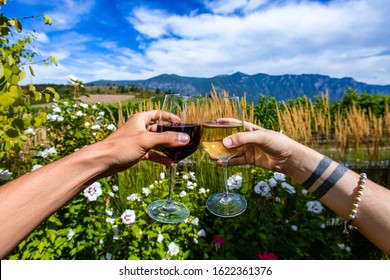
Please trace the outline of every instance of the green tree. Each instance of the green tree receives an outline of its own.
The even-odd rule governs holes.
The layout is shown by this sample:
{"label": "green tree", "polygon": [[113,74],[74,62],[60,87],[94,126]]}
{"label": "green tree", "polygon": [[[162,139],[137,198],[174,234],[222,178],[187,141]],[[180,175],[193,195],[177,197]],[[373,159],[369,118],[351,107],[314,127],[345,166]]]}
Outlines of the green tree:
{"label": "green tree", "polygon": [[[30,108],[30,101],[32,96],[35,100],[39,100],[45,97],[48,102],[52,95],[58,97],[54,89],[49,87],[39,92],[31,83],[24,92],[19,83],[27,76],[25,68],[29,70],[31,75],[34,75],[31,65],[38,54],[29,47],[34,41],[36,37],[34,33],[22,33],[22,27],[21,20],[42,17],[45,24],[52,24],[51,17],[43,15],[21,18],[23,19],[10,18],[0,14],[0,87],[0,159],[1,157],[0,169],[10,169],[18,163],[18,156],[24,142],[28,139],[28,135],[24,132],[28,129],[33,129],[42,126],[46,121],[46,114],[42,112],[32,115]],[[51,63],[57,64],[55,58],[51,56],[41,61],[47,65]],[[0,7],[6,3],[6,0],[0,0]],[[16,39],[16,37],[22,37],[22,39]],[[18,172],[25,172],[22,169]],[[24,36],[16,36],[16,34],[22,35]]]}

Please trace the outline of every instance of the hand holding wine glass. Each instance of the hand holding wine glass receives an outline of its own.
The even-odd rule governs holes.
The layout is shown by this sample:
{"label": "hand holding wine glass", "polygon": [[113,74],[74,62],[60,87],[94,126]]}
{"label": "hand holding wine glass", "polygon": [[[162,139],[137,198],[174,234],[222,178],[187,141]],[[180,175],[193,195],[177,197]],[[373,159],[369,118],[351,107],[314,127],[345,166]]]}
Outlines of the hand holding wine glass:
{"label": "hand holding wine glass", "polygon": [[[190,211],[183,203],[172,199],[175,182],[175,178],[177,163],[194,153],[197,149],[200,143],[201,131],[199,120],[199,102],[198,98],[179,95],[181,94],[167,94],[164,99],[157,126],[157,132],[174,131],[188,134],[191,137],[189,142],[186,146],[174,147],[160,146],[159,149],[168,157],[174,161],[174,165],[169,167],[170,179],[170,185],[167,199],[158,200],[153,202],[147,207],[146,211],[150,217],[160,222],[167,223],[175,223],[183,221],[188,218]],[[178,117],[166,118],[166,113],[172,113]]]}
{"label": "hand holding wine glass", "polygon": [[239,98],[237,97],[224,97],[212,96],[208,98],[203,106],[202,123],[202,146],[212,157],[217,158],[222,161],[224,179],[223,186],[223,192],[213,194],[206,202],[206,206],[209,211],[215,215],[222,217],[233,217],[239,215],[245,211],[247,204],[245,198],[238,194],[228,192],[227,177],[227,165],[229,160],[240,153],[240,148],[235,148],[229,149],[224,147],[222,140],[226,137],[245,130]]}

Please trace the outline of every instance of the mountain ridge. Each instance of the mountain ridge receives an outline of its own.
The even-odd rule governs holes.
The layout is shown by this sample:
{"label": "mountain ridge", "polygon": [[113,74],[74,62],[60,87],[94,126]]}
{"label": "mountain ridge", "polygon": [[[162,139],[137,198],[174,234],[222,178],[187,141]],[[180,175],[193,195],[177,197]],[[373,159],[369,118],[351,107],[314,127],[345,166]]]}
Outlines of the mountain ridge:
{"label": "mountain ridge", "polygon": [[231,95],[243,96],[245,94],[248,102],[257,102],[261,95],[274,97],[278,100],[286,100],[304,96],[311,98],[328,92],[330,101],[341,99],[345,91],[352,88],[359,93],[366,92],[370,94],[390,94],[390,85],[376,85],[359,82],[351,77],[335,78],[326,75],[316,74],[295,74],[271,75],[260,73],[249,75],[241,72],[237,72],[231,75],[223,74],[208,78],[200,77],[192,77],[180,76],[176,74],[162,74],[148,79],[140,80],[99,80],[87,83],[88,85],[132,85],[149,89],[154,90],[158,89],[164,92],[170,91],[190,95],[208,94],[213,87],[218,91],[224,90]]}

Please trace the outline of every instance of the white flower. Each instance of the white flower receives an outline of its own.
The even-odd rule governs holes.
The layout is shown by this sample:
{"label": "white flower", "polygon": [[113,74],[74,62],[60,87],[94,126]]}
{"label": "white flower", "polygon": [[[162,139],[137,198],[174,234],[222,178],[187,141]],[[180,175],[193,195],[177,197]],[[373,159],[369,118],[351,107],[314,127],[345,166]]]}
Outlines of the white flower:
{"label": "white flower", "polygon": [[197,218],[193,219],[192,224],[195,226],[199,226],[199,218],[195,217]]}
{"label": "white flower", "polygon": [[115,125],[113,124],[109,124],[105,127],[109,130],[114,131],[117,129]]}
{"label": "white flower", "polygon": [[187,188],[191,190],[193,190],[197,185],[197,184],[191,181],[187,181]]}
{"label": "white flower", "polygon": [[274,172],[274,178],[278,181],[285,181],[285,176],[286,178],[285,174],[277,172]]}
{"label": "white flower", "polygon": [[64,121],[64,117],[62,116],[58,116],[57,118],[57,122],[60,122]]}
{"label": "white flower", "polygon": [[157,238],[157,242],[160,243],[163,241],[164,237],[161,233],[159,233]]}
{"label": "white flower", "polygon": [[229,178],[227,183],[230,190],[237,189],[239,189],[242,185],[242,176],[240,175],[234,175]]}
{"label": "white flower", "polygon": [[51,113],[47,114],[47,118],[46,116],[47,121],[53,122],[56,121],[58,116],[55,114],[49,114]]}
{"label": "white flower", "polygon": [[198,244],[198,239],[197,238],[193,238],[193,242],[196,244]]}
{"label": "white flower", "polygon": [[112,258],[112,254],[110,253],[106,253],[106,260],[111,260]]}
{"label": "white flower", "polygon": [[34,171],[42,167],[43,166],[39,164],[35,164],[34,166],[33,164],[31,171]]}
{"label": "white flower", "polygon": [[115,186],[112,186],[112,190],[115,192],[119,190],[119,187],[117,185],[113,185]]}
{"label": "white flower", "polygon": [[307,209],[308,211],[318,214],[322,212],[323,208],[322,204],[318,201],[309,201],[306,203]]}
{"label": "white flower", "polygon": [[139,198],[138,194],[132,194],[126,198],[128,199],[126,200],[135,201],[140,201],[140,196]]}
{"label": "white flower", "polygon": [[270,193],[271,189],[268,183],[264,181],[260,181],[254,188],[254,190],[257,194],[261,194],[263,196],[270,196]]}
{"label": "white flower", "polygon": [[291,227],[290,227],[292,231],[297,231],[298,229],[297,225],[291,225]]}
{"label": "white flower", "polygon": [[31,128],[26,129],[24,132],[24,134],[29,135],[36,135],[36,133],[34,129],[30,127]]}
{"label": "white flower", "polygon": [[200,188],[199,191],[199,193],[203,194],[207,192],[206,191],[204,188]]}
{"label": "white flower", "polygon": [[3,170],[5,169],[0,169],[0,181],[7,181],[9,180],[11,175],[12,175],[12,171],[11,173],[8,169]]}
{"label": "white flower", "polygon": [[165,173],[161,172],[160,174],[160,178],[163,179],[165,179]]}
{"label": "white flower", "polygon": [[112,216],[113,214],[113,212],[111,210],[107,209],[105,211],[108,216]]}
{"label": "white flower", "polygon": [[205,237],[206,235],[206,233],[204,229],[200,229],[202,230],[198,231],[197,235],[199,236],[197,237]]}
{"label": "white flower", "polygon": [[337,247],[338,246],[340,250],[344,250],[345,248],[345,244],[341,243],[337,243]]}
{"label": "white flower", "polygon": [[115,219],[113,218],[107,217],[106,220],[106,222],[112,224],[113,225],[115,221]]}
{"label": "white flower", "polygon": [[96,131],[100,130],[100,125],[96,124],[92,126],[91,129]]}
{"label": "white flower", "polygon": [[296,192],[295,188],[289,184],[285,182],[284,182],[281,184],[282,188],[286,189],[288,193],[293,194],[297,193]]}
{"label": "white flower", "polygon": [[85,109],[89,108],[88,107],[88,104],[82,102],[81,101],[79,105],[81,105],[79,106]]}
{"label": "white flower", "polygon": [[60,113],[63,111],[57,106],[53,106],[52,112],[53,111],[55,113]]}
{"label": "white flower", "polygon": [[94,104],[90,107],[95,110],[96,108],[97,110],[97,106]]}
{"label": "white flower", "polygon": [[271,178],[268,180],[268,184],[269,182],[270,187],[275,187],[277,184],[277,182],[275,178]]}
{"label": "white flower", "polygon": [[104,117],[105,113],[105,112],[102,111],[98,113],[99,116]]}
{"label": "white flower", "polygon": [[72,229],[69,229],[69,231],[67,235],[68,240],[71,240],[73,237],[75,233]]}
{"label": "white flower", "polygon": [[46,158],[50,155],[52,154],[56,154],[57,152],[55,148],[53,147],[52,147],[48,149],[44,149],[43,151],[39,151],[37,155],[39,157]]}
{"label": "white flower", "polygon": [[146,196],[147,196],[152,192],[147,188],[142,188],[142,193]]}
{"label": "white flower", "polygon": [[186,192],[184,190],[180,192],[179,196],[181,197],[185,197],[186,196]]}
{"label": "white flower", "polygon": [[88,198],[89,201],[95,201],[102,193],[101,184],[98,182],[94,182],[94,183],[87,187],[84,191],[84,196]]}
{"label": "white flower", "polygon": [[308,190],[304,189],[303,188],[301,192],[303,195],[307,195],[308,194]]}
{"label": "white flower", "polygon": [[134,211],[132,210],[127,210],[129,209],[125,210],[121,216],[122,222],[127,225],[127,224],[134,223],[135,221],[136,216]]}
{"label": "white flower", "polygon": [[196,179],[195,173],[191,171],[189,173],[191,179],[195,181]]}
{"label": "white flower", "polygon": [[78,117],[82,117],[83,116],[83,112],[79,110],[80,111],[78,111],[74,114]]}
{"label": "white flower", "polygon": [[321,224],[320,228],[323,229],[327,228],[326,227],[326,225],[325,224]]}
{"label": "white flower", "polygon": [[89,123],[88,121],[84,123],[85,128],[86,127],[89,127],[90,125],[90,121]]}
{"label": "white flower", "polygon": [[177,244],[176,244],[173,242],[171,242],[168,246],[168,251],[170,255],[170,256],[174,256],[178,254],[180,250],[180,249]]}
{"label": "white flower", "polygon": [[183,181],[184,180],[188,180],[189,178],[190,177],[186,174],[182,176]]}
{"label": "white flower", "polygon": [[108,191],[108,195],[111,197],[114,197],[116,195],[114,193],[110,191],[109,193]]}

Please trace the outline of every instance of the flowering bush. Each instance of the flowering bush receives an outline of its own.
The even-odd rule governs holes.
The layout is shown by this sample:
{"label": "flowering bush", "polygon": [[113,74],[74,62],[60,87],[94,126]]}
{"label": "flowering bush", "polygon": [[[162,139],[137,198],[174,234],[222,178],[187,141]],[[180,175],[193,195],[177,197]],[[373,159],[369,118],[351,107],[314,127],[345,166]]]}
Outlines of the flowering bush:
{"label": "flowering bush", "polygon": [[[189,218],[184,222],[176,224],[161,224],[151,219],[145,212],[147,205],[153,201],[167,197],[168,183],[165,167],[151,162],[143,161],[129,169],[114,176],[102,179],[86,187],[84,191],[51,217],[26,238],[13,253],[8,256],[9,259],[344,259],[353,258],[356,244],[342,235],[342,220],[325,207],[304,189],[290,180],[283,174],[252,167],[229,167],[228,191],[241,193],[247,200],[248,208],[241,216],[227,219],[216,217],[209,213],[205,207],[205,203],[210,194],[222,190],[222,171],[203,151],[199,150],[181,163],[177,171],[174,199],[180,200],[188,206],[191,212]],[[69,100],[55,102],[47,113],[47,128],[49,140],[44,146],[38,145],[27,163],[29,170],[33,171],[54,160],[106,137],[116,129],[115,121],[109,110],[101,104],[88,104]],[[0,169],[0,180],[7,181],[14,170],[10,168]]]}

